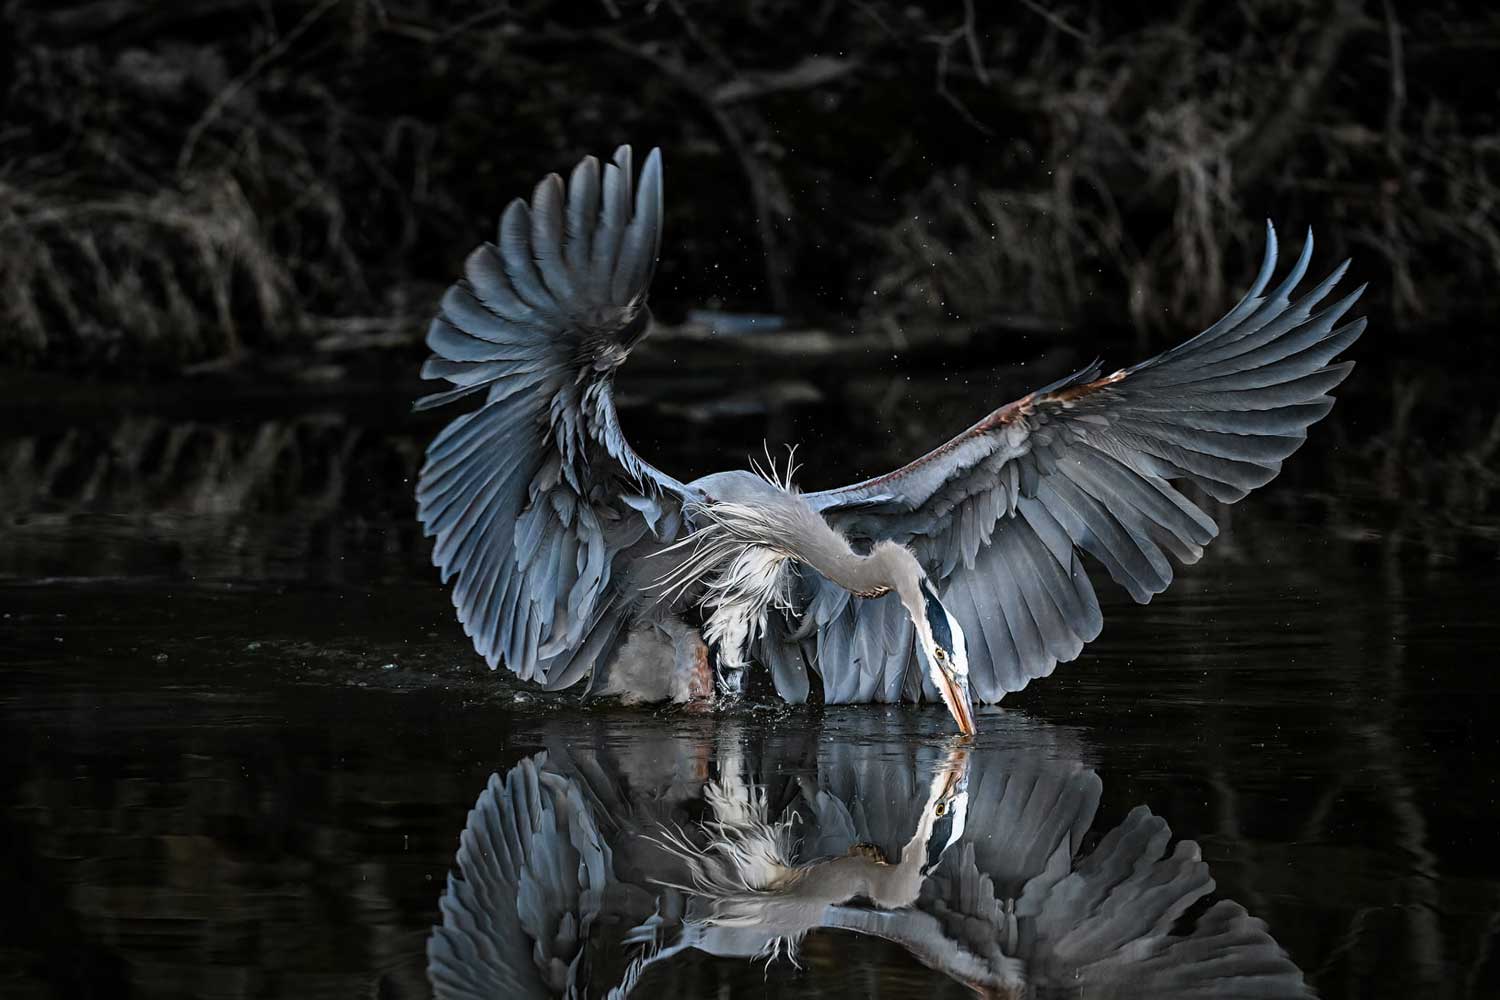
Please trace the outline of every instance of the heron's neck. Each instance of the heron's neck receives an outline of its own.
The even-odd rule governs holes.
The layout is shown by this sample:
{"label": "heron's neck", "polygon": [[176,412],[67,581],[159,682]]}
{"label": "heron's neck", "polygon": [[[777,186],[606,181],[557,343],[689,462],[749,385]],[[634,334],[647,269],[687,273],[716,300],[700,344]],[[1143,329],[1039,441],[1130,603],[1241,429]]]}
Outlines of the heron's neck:
{"label": "heron's neck", "polygon": [[[775,519],[751,519],[747,524],[742,516],[723,517],[732,534],[809,566],[827,579],[853,594],[872,597],[896,591],[913,616],[921,614],[922,602],[918,589],[923,572],[917,559],[906,546],[890,541],[878,541],[866,555],[856,552],[842,534],[836,530],[797,493],[787,493],[787,500]],[[775,528],[774,533],[767,534],[767,524]]]}
{"label": "heron's neck", "polygon": [[868,554],[859,554],[852,549],[846,540],[839,536],[837,545],[821,546],[811,554],[817,561],[810,561],[812,566],[828,579],[854,594],[869,597],[879,596],[894,590],[902,590],[904,581],[917,579],[920,575],[917,562],[909,550],[897,543],[886,541],[878,542]]}
{"label": "heron's neck", "polygon": [[923,879],[921,869],[925,859],[925,838],[918,844],[907,844],[900,856],[889,861],[873,859],[862,853],[852,852],[845,856],[822,861],[797,869],[786,885],[786,892],[800,901],[831,905],[843,904],[861,898],[882,909],[898,909],[912,904],[918,898]]}

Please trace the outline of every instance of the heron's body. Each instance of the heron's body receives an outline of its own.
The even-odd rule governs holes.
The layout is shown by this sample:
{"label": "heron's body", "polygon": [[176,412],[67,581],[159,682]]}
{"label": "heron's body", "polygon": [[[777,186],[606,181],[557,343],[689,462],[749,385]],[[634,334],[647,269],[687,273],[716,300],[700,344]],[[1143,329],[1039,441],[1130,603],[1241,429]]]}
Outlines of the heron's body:
{"label": "heron's body", "polygon": [[1080,556],[1086,552],[1138,601],[1145,602],[1172,582],[1172,563],[1197,561],[1217,527],[1181,487],[1230,503],[1270,480],[1333,403],[1329,395],[1353,366],[1332,360],[1363,331],[1363,320],[1337,325],[1360,291],[1314,311],[1343,275],[1344,267],[1296,301],[1291,296],[1310,263],[1311,238],[1286,280],[1268,290],[1277,254],[1274,233],[1252,291],[1216,325],[1171,351],[1104,377],[1095,365],[993,411],[957,437],[897,471],[840,489],[802,494],[790,479],[732,470],[684,484],[637,456],[621,432],[612,394],[614,373],[652,324],[645,300],[661,236],[661,166],[654,151],[635,186],[630,151],[623,147],[603,169],[592,157],[579,164],[566,187],[554,174],[504,213],[497,243],[476,249],[431,327],[425,375],[455,386],[420,402],[425,407],[483,393],[482,407],[453,421],[430,446],[418,489],[419,512],[467,633],[484,659],[554,690],[588,680],[591,690],[651,700],[738,693],[752,664],[763,664],[783,698],[802,702],[818,683],[826,702],[943,700],[967,732],[970,698],[992,703],[1078,654],[1103,626],[1096,597]]}

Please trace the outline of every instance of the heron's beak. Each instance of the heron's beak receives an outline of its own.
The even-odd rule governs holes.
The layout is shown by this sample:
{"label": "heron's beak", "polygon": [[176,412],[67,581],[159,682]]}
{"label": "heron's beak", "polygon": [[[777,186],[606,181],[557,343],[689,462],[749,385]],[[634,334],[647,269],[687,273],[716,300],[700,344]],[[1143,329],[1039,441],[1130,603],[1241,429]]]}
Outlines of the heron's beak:
{"label": "heron's beak", "polygon": [[967,677],[959,674],[944,663],[939,663],[935,678],[939,692],[945,704],[955,720],[961,733],[967,736],[977,732],[973,714],[971,696]]}
{"label": "heron's beak", "polygon": [[918,648],[929,669],[929,675],[963,735],[968,736],[976,733],[968,676],[968,663],[965,637],[961,626],[942,604],[929,581],[924,578],[919,582],[920,610],[913,609],[913,619],[916,629]]}

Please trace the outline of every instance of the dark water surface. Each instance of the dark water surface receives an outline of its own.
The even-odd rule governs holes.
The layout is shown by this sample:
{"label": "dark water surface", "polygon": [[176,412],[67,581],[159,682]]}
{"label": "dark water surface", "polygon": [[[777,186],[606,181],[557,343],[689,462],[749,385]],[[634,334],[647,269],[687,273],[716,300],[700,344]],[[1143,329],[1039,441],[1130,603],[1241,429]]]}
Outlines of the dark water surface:
{"label": "dark water surface", "polygon": [[[767,789],[768,820],[792,815],[834,853],[866,840],[894,859],[952,754],[942,709],[745,705],[732,711],[638,710],[532,693],[477,664],[427,563],[407,493],[429,424],[412,424],[390,392],[304,400],[232,397],[163,403],[147,392],[14,410],[0,434],[0,741],[0,997],[417,997],[429,995],[425,948],[461,832],[491,773],[543,773],[551,789],[588,788],[588,818],[610,842],[620,883],[650,822],[710,819],[705,783],[743,776]],[[1400,402],[1420,372],[1393,371],[1318,428],[1281,479],[1234,509],[1210,554],[1149,607],[1136,607],[1101,579],[1106,631],[1080,659],[986,713],[962,765],[972,798],[969,829],[943,865],[1009,836],[993,808],[1002,773],[1019,795],[1050,774],[1081,785],[1098,801],[1051,819],[1087,831],[1059,857],[1083,873],[1147,807],[1178,839],[1195,841],[1216,888],[1170,927],[1184,938],[1217,900],[1243,905],[1319,994],[1327,997],[1500,996],[1500,853],[1497,849],[1495,540],[1490,417],[1457,423]],[[676,472],[702,472],[760,442],[802,439],[826,482],[891,465],[974,416],[976,394],[939,373],[892,391],[890,377],[833,375],[736,395],[733,385],[701,386],[674,410],[627,408],[625,421],[646,452]],[[811,930],[792,961],[682,955],[645,969],[637,996],[971,996],[933,952],[848,931]],[[996,404],[1040,378],[976,372],[967,378]],[[809,819],[817,802],[856,817],[843,842]],[[599,920],[589,947],[620,957],[622,924]],[[1152,921],[1122,894],[1116,918]]]}

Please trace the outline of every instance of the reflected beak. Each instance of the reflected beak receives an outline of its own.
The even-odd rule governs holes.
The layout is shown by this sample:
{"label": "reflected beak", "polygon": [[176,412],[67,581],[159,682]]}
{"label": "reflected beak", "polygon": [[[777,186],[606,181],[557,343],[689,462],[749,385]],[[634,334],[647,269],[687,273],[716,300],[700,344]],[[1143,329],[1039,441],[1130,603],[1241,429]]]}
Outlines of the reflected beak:
{"label": "reflected beak", "polygon": [[951,796],[960,785],[967,789],[969,762],[969,750],[967,744],[954,742],[949,748],[946,758],[940,766],[941,785],[938,798]]}
{"label": "reflected beak", "polygon": [[945,664],[940,664],[937,673],[937,686],[945,704],[955,720],[961,733],[966,736],[974,735],[977,731],[973,714],[969,685],[966,677],[958,675]]}

